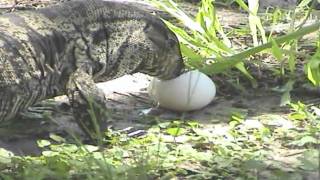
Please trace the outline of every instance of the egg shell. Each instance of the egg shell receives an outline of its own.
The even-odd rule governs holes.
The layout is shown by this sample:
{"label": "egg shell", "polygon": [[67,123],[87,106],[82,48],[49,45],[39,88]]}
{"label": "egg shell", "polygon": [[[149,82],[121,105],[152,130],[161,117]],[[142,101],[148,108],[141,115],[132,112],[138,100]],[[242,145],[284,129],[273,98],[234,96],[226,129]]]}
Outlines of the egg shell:
{"label": "egg shell", "polygon": [[214,98],[216,93],[216,89],[215,85],[211,79],[206,75],[196,70],[182,74],[178,77],[174,79],[165,81],[154,78],[149,85],[148,90],[150,97],[162,107],[165,108],[177,111],[190,111],[200,109],[208,105]]}

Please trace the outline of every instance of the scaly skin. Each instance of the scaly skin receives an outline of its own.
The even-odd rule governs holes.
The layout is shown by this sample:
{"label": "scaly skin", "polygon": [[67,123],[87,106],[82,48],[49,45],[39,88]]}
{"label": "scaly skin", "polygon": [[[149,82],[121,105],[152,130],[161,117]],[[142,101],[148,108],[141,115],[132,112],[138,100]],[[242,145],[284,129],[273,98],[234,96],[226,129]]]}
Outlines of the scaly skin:
{"label": "scaly skin", "polygon": [[76,119],[83,125],[92,118],[88,112],[91,105],[93,109],[105,108],[106,100],[102,91],[97,88],[95,83],[110,80],[123,75],[140,72],[163,79],[169,79],[174,78],[182,72],[183,64],[177,38],[164,24],[160,19],[136,7],[115,2],[95,0],[80,0],[68,2],[58,5],[38,10],[10,13],[0,16],[0,122],[9,120],[28,107],[42,100],[65,94],[68,96],[71,105]]}

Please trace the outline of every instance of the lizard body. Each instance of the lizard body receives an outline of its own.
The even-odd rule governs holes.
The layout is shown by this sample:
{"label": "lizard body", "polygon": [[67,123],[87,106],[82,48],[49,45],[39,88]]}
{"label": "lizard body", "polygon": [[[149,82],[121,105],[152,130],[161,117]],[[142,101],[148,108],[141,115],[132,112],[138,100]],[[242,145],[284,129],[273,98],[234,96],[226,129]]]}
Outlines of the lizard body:
{"label": "lizard body", "polygon": [[141,72],[164,79],[170,79],[176,77],[182,72],[183,64],[178,41],[176,37],[164,24],[160,19],[139,8],[117,2],[94,0],[79,0],[64,3],[50,7],[37,10],[23,11],[5,14],[0,17],[0,122],[12,119],[20,112],[42,100],[65,94],[67,95],[74,112],[75,118],[83,122],[91,116],[88,112],[90,98],[99,105],[105,106],[106,101],[102,92],[94,83],[105,81],[136,72]]}

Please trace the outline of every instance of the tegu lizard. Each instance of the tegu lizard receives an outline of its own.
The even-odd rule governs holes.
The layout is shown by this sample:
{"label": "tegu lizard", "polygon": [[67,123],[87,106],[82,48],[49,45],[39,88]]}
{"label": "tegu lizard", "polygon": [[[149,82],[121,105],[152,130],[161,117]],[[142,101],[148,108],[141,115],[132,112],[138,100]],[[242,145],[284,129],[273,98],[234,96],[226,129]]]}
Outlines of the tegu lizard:
{"label": "tegu lizard", "polygon": [[174,33],[168,29],[161,19],[138,7],[118,2],[95,0],[76,0],[41,9],[8,13],[0,16],[0,122],[15,118],[20,112],[40,101],[60,95],[67,95],[71,105],[75,119],[83,125],[90,121],[90,109],[105,108],[106,100],[103,92],[94,83],[110,80],[128,74],[139,72],[163,79],[169,79],[177,77],[183,71],[183,62],[179,47],[179,43]]}

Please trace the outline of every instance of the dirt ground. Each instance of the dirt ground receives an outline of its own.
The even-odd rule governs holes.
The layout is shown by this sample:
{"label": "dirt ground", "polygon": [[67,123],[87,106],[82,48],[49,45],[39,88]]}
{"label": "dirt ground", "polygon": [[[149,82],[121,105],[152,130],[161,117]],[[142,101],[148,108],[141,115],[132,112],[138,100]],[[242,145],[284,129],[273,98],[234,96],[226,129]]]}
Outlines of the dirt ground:
{"label": "dirt ground", "polygon": [[[158,107],[150,99],[147,92],[147,88],[151,77],[141,74],[135,74],[133,75],[128,75],[118,79],[97,85],[106,93],[108,101],[107,107],[110,112],[109,124],[114,130],[130,129],[130,132],[144,130],[154,123],[156,118],[172,120],[175,119],[181,119],[182,114]],[[75,132],[80,135],[82,134],[78,126],[74,122],[69,108],[65,108],[67,101],[66,97],[58,97],[51,103],[45,102],[46,112],[51,115],[48,120],[42,111],[39,115],[39,119],[30,119],[18,120],[14,125],[10,125],[10,128],[6,127],[0,127],[0,135],[2,142],[0,140],[0,146],[8,149],[18,154],[39,154],[35,141],[39,138],[47,138],[49,133],[59,133],[64,134],[65,130]],[[238,95],[225,97],[219,94],[224,91],[218,87],[218,93],[213,102],[203,109],[192,112],[184,113],[184,119],[196,120],[210,128],[222,127],[226,125],[230,119],[232,113],[237,112],[248,113],[251,119],[261,120],[267,118],[273,118],[277,117],[282,119],[283,109],[278,106],[280,97],[275,93],[268,92],[257,89],[251,96]],[[10,133],[10,137],[6,136]]]}

